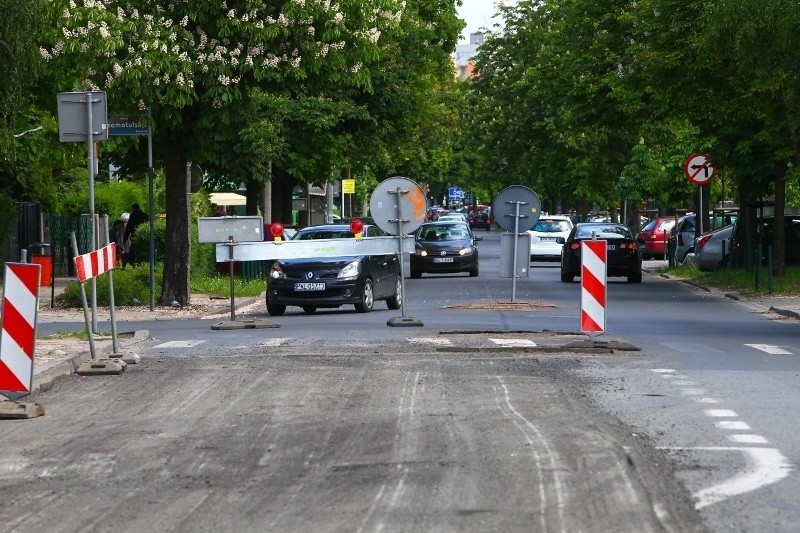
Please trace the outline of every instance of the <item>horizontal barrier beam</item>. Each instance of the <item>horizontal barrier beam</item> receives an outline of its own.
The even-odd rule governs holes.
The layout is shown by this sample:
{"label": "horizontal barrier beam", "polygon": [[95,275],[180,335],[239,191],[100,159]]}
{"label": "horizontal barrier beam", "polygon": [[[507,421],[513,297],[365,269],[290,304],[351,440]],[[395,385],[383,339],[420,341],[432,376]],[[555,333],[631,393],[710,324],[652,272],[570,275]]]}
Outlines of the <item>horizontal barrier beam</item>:
{"label": "horizontal barrier beam", "polygon": [[[233,245],[233,261],[252,261],[328,257],[333,257],[367,255],[392,255],[399,252],[399,237],[376,237],[329,239],[272,242],[240,242]],[[216,246],[216,262],[227,262],[231,260],[230,251],[231,245],[219,242]],[[406,236],[402,240],[404,254],[414,253],[414,237]]]}

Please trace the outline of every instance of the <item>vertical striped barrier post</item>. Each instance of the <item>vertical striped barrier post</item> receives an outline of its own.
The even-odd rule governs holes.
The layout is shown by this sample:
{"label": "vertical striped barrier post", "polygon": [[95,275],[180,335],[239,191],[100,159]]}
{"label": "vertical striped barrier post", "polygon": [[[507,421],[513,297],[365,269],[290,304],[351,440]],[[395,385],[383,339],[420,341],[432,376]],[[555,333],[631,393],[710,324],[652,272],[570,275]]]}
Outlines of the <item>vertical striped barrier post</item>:
{"label": "vertical striped barrier post", "polygon": [[6,263],[4,281],[4,295],[2,309],[2,333],[0,337],[0,393],[8,398],[12,402],[0,402],[0,418],[30,418],[45,414],[40,404],[28,404],[16,402],[21,398],[31,394],[33,383],[39,280],[41,273],[41,266],[37,264]]}
{"label": "vertical striped barrier post", "polygon": [[607,240],[583,240],[581,244],[581,325],[581,333],[596,334],[605,332],[606,327],[607,259]]}

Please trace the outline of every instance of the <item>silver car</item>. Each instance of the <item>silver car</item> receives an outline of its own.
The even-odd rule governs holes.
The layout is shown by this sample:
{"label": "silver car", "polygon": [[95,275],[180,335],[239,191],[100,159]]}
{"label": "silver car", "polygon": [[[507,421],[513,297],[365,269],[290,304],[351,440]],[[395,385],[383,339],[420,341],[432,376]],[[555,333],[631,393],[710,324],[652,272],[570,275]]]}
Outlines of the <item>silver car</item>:
{"label": "silver car", "polygon": [[670,241],[675,250],[675,260],[680,263],[683,263],[687,254],[694,252],[695,238],[696,229],[695,226],[695,214],[687,214],[680,218],[670,231]]}
{"label": "silver car", "polygon": [[728,225],[718,229],[704,234],[697,238],[695,242],[694,249],[695,249],[693,262],[698,269],[702,271],[714,271],[728,263],[731,244],[731,238],[733,234],[734,225]]}

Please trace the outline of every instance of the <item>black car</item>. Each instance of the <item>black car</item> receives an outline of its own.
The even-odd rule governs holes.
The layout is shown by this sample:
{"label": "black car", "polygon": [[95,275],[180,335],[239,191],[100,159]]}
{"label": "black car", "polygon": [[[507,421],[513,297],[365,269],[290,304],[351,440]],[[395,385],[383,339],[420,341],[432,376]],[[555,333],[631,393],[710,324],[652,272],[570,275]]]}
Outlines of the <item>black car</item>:
{"label": "black car", "polygon": [[487,231],[491,231],[491,208],[485,208],[481,209],[476,209],[470,212],[468,216],[468,224],[471,229],[484,229]]}
{"label": "black car", "polygon": [[[400,267],[396,255],[362,255],[341,257],[282,259],[274,262],[268,276],[266,296],[267,312],[273,316],[282,316],[289,305],[301,307],[306,314],[312,314],[319,308],[337,308],[351,303],[359,313],[372,311],[375,300],[385,300],[389,309],[398,309],[401,305],[401,286]],[[338,224],[308,227],[298,230],[291,240],[304,240],[346,238],[355,238],[349,226]],[[362,233],[365,238],[386,235],[376,226],[365,224]]]}
{"label": "black car", "polygon": [[[800,215],[784,215],[784,221],[785,265],[800,265]],[[761,239],[761,254],[762,266],[767,266],[768,260],[768,247],[774,244],[774,217],[768,216],[762,219],[754,220],[753,239],[757,238],[760,225]],[[749,264],[752,260],[741,257],[743,248],[736,237],[740,233],[738,227],[732,231],[733,236],[730,247],[738,256],[739,264]],[[737,219],[737,224],[741,223]]]}
{"label": "black car", "polygon": [[564,242],[561,261],[561,282],[572,282],[575,276],[580,276],[581,266],[581,241],[595,239],[607,241],[607,277],[626,277],[629,283],[640,283],[642,279],[642,257],[641,250],[630,230],[625,225],[612,223],[581,223],[574,227],[567,238],[560,237],[557,242]]}
{"label": "black car", "polygon": [[421,225],[415,234],[415,251],[410,258],[410,278],[420,278],[423,273],[451,273],[468,272],[470,276],[474,277],[479,275],[478,251],[475,242],[483,239],[473,235],[468,225],[462,222],[432,222]]}

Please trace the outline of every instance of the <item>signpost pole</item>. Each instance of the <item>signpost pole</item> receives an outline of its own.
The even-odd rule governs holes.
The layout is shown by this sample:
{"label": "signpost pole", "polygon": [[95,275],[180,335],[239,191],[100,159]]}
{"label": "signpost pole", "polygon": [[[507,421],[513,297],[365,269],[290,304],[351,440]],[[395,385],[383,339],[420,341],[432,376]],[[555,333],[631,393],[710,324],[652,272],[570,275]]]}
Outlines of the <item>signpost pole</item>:
{"label": "signpost pole", "polygon": [[521,202],[515,202],[515,229],[514,233],[513,256],[512,279],[512,293],[511,302],[516,304],[516,292],[517,270],[518,246],[520,211],[520,206]]}
{"label": "signpost pole", "polygon": [[[95,179],[94,166],[93,116],[92,109],[93,97],[91,92],[86,92],[87,119],[88,170],[89,182],[89,210],[91,231],[90,232],[90,252],[98,249],[97,231],[95,217],[95,196],[94,183]],[[97,290],[96,279],[92,277],[91,284],[91,330],[96,334],[98,330],[97,323]]]}
{"label": "signpost pole", "polygon": [[[396,189],[397,198],[398,234],[398,257],[401,281],[401,319],[406,319],[405,308],[405,281],[403,255],[403,240],[404,236],[403,229],[403,219],[401,195],[404,193],[399,186]],[[409,191],[405,191],[406,195]]]}
{"label": "signpost pole", "polygon": [[148,159],[148,187],[149,209],[149,279],[150,301],[150,312],[154,311],[155,305],[154,274],[155,257],[154,234],[154,175],[153,160],[152,137],[152,128],[148,124],[147,131]]}
{"label": "signpost pole", "polygon": [[236,243],[234,240],[233,236],[229,236],[227,243],[229,247],[229,266],[230,288],[230,318],[231,322],[235,322],[235,305],[234,301],[235,297],[234,292],[235,288],[234,281],[234,247]]}

